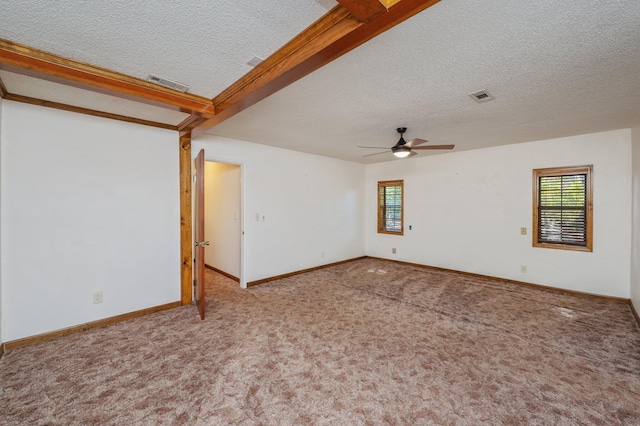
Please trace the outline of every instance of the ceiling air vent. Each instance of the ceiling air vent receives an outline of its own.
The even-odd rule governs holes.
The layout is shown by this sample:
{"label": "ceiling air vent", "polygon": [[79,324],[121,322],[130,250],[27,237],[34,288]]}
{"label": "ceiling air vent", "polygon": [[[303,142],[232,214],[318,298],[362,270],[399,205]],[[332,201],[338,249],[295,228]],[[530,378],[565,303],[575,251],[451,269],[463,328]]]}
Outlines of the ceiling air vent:
{"label": "ceiling air vent", "polygon": [[178,82],[173,81],[153,75],[148,75],[148,81],[152,83],[157,84],[164,87],[184,93],[189,90],[189,86]]}
{"label": "ceiling air vent", "polygon": [[491,100],[495,99],[494,96],[489,93],[485,90],[481,90],[475,92],[469,93],[469,96],[475,101],[479,103],[487,102]]}
{"label": "ceiling air vent", "polygon": [[253,67],[257,66],[259,64],[264,61],[264,59],[257,56],[253,56],[248,62],[247,60],[247,64]]}

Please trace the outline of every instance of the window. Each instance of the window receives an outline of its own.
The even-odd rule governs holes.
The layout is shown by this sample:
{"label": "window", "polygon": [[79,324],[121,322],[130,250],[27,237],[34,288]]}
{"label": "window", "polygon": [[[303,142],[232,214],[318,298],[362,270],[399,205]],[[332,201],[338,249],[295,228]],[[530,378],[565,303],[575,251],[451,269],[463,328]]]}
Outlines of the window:
{"label": "window", "polygon": [[537,169],[533,170],[533,246],[539,247],[586,251],[592,251],[592,186],[591,181],[592,165],[584,166]]}
{"label": "window", "polygon": [[378,182],[378,232],[383,233],[403,235],[403,180],[397,180],[395,181],[384,181]]}

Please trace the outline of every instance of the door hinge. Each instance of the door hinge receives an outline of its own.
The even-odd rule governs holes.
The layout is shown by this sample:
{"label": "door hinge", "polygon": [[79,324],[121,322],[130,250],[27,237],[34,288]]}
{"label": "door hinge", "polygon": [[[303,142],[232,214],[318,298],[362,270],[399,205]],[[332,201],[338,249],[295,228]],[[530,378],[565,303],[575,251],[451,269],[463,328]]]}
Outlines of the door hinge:
{"label": "door hinge", "polygon": [[196,280],[193,280],[193,286],[196,287]]}

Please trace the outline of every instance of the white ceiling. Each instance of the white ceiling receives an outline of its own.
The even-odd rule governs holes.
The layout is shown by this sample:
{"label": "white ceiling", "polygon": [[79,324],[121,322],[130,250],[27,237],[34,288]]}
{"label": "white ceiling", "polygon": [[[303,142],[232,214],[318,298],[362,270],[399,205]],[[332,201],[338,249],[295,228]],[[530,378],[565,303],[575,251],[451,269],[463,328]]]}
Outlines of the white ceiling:
{"label": "white ceiling", "polygon": [[98,1],[66,0],[0,0],[0,37],[61,56],[144,79],[150,74],[181,82],[191,86],[191,93],[211,98],[215,96],[251,69],[247,63],[254,55],[265,58],[319,18],[335,5],[336,1],[262,0],[120,0]]}
{"label": "white ceiling", "polygon": [[[397,141],[396,126],[408,126],[407,139],[421,137],[435,144],[456,144],[456,151],[622,128],[640,125],[640,1],[556,0],[521,1],[505,0],[444,0],[257,104],[209,130],[213,134],[366,163],[393,160],[391,153],[362,158],[377,151],[360,149],[357,145],[391,146]],[[141,78],[151,73],[192,85],[191,93],[213,97],[250,69],[246,62],[254,55],[266,57],[336,4],[333,0],[190,1],[87,2],[64,0],[41,2],[0,0],[0,37]],[[481,105],[468,98],[467,93],[486,88],[496,99]],[[38,89],[54,99],[56,90]],[[9,80],[5,81],[9,91],[15,93]]]}

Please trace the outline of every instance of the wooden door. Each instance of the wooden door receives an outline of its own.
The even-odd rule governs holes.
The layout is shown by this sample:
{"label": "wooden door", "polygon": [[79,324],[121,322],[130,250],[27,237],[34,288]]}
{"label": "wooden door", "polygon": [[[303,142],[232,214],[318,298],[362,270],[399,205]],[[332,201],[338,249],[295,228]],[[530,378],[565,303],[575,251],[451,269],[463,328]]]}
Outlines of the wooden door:
{"label": "wooden door", "polygon": [[195,173],[196,177],[195,184],[195,210],[194,214],[195,234],[195,299],[202,321],[205,317],[204,260],[204,247],[210,243],[204,239],[204,150],[200,150],[195,160]]}

